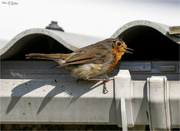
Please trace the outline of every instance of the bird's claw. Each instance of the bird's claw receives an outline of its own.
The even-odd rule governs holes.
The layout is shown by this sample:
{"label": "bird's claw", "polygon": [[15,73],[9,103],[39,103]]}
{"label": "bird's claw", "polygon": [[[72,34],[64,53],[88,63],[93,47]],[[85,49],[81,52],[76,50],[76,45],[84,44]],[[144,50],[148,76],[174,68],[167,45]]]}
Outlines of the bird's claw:
{"label": "bird's claw", "polygon": [[106,79],[87,79],[89,80],[93,81],[91,80],[95,81],[93,80],[98,81],[103,81],[104,84],[103,89],[103,93],[105,94],[109,92],[107,89],[106,84],[106,82],[110,82],[108,81],[115,79],[113,78],[110,78]]}
{"label": "bird's claw", "polygon": [[108,81],[115,79],[113,78],[108,78],[110,79],[105,79],[103,80],[104,84],[103,89],[103,93],[105,93],[105,94],[109,92],[106,86],[106,82],[110,82]]}
{"label": "bird's claw", "polygon": [[105,94],[109,92],[106,87],[103,87],[103,93]]}

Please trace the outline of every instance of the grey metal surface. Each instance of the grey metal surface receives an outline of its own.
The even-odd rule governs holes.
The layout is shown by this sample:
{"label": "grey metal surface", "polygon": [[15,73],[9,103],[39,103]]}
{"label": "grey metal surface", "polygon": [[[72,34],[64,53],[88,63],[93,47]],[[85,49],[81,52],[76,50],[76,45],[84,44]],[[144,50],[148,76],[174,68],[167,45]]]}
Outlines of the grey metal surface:
{"label": "grey metal surface", "polygon": [[[76,79],[71,76],[70,76],[68,72],[64,67],[58,68],[50,68],[56,65],[56,62],[52,61],[27,61],[23,60],[25,61],[1,61],[1,79],[50,79],[48,78],[55,79]],[[179,79],[180,65],[179,61],[148,61],[140,62],[132,61],[130,65],[125,67],[125,65],[129,65],[130,61],[121,61],[111,72],[109,75],[110,77],[112,76],[116,76],[119,71],[119,69],[125,70],[129,70],[131,74],[131,78],[134,80],[145,80],[149,77],[154,76],[166,76],[169,80],[178,81]],[[176,66],[175,70],[167,71],[161,71],[162,66],[166,64]],[[136,66],[137,68],[137,65],[141,65],[140,68],[135,69]],[[145,67],[145,71],[143,68],[143,71],[141,67]],[[146,66],[148,67],[147,69],[146,71]]]}

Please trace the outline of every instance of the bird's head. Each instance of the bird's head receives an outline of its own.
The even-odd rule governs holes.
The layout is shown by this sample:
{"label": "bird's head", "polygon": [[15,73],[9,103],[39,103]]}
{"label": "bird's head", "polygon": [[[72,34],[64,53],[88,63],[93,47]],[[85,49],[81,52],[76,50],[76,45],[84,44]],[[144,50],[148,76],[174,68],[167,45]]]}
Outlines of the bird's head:
{"label": "bird's head", "polygon": [[133,49],[127,47],[127,46],[124,41],[120,38],[118,38],[120,37],[116,38],[112,40],[113,50],[117,51],[116,52],[121,54],[122,55],[125,53],[133,54]]}

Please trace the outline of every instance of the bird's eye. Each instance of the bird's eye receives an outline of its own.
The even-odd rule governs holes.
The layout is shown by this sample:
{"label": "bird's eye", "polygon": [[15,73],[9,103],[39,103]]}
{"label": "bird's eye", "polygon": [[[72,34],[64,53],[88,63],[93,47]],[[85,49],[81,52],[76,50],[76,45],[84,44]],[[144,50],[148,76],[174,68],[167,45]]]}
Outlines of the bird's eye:
{"label": "bird's eye", "polygon": [[119,46],[122,44],[119,42],[116,44]]}

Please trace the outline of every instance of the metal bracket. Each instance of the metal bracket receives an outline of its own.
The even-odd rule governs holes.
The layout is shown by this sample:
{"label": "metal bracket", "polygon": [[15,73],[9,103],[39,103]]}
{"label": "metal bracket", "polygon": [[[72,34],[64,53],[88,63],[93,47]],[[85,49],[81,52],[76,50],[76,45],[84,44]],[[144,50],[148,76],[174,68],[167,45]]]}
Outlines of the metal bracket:
{"label": "metal bracket", "polygon": [[170,130],[170,123],[169,98],[169,87],[167,84],[167,78],[164,76],[153,76],[147,79],[147,95],[148,101],[149,117],[149,121],[150,129],[153,130]]}
{"label": "metal bracket", "polygon": [[131,100],[131,76],[128,70],[120,70],[117,76],[115,76],[115,96],[117,119],[117,123],[119,127],[122,123],[122,126],[124,131],[128,130],[128,127],[132,127],[134,126],[133,115]]}

